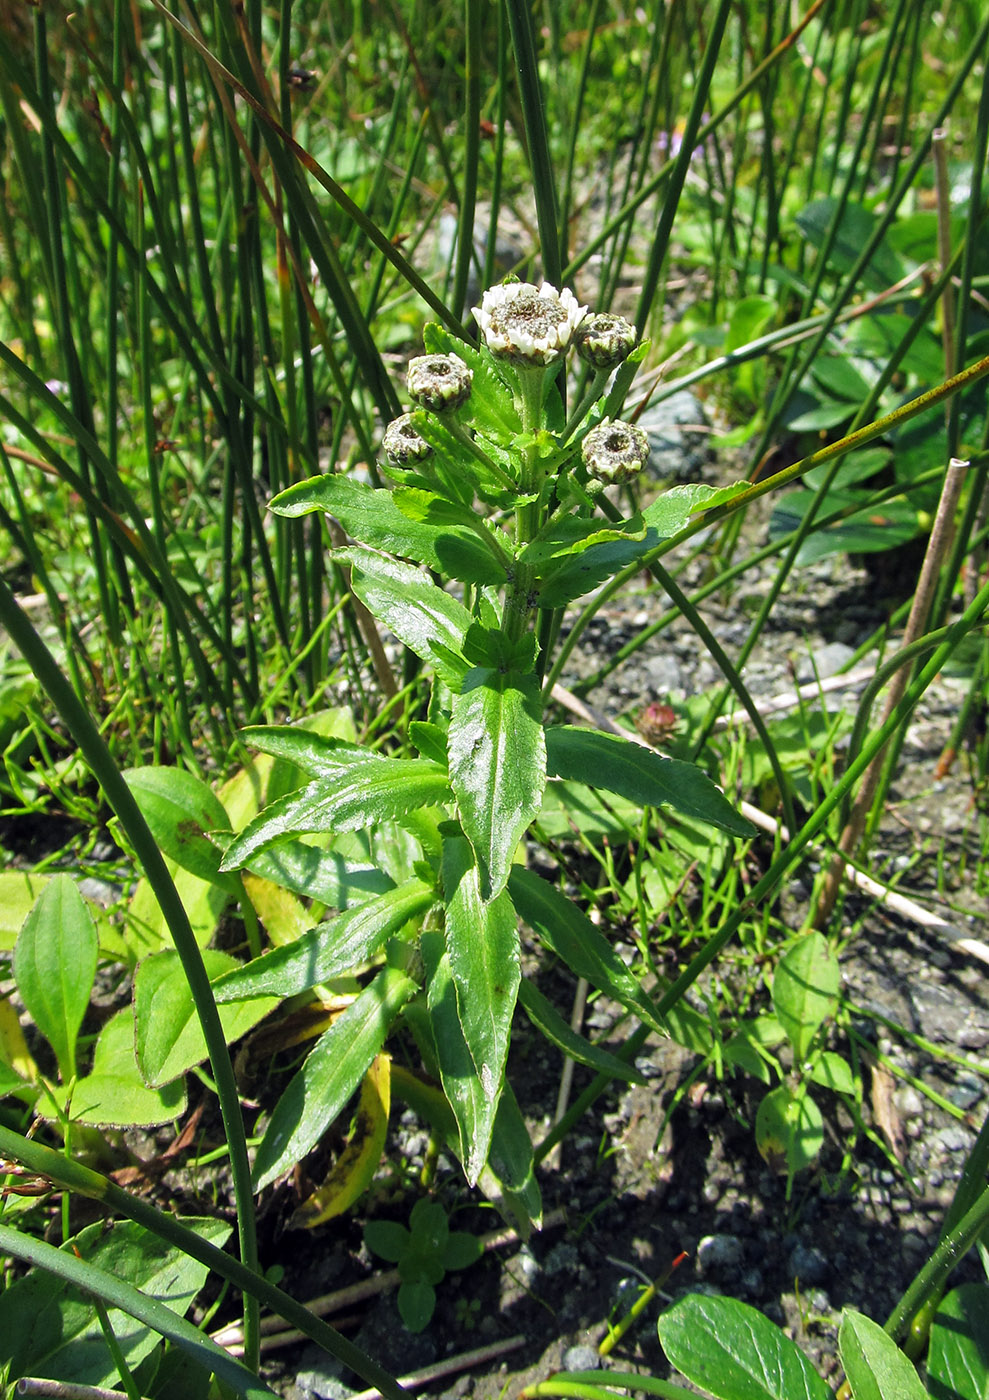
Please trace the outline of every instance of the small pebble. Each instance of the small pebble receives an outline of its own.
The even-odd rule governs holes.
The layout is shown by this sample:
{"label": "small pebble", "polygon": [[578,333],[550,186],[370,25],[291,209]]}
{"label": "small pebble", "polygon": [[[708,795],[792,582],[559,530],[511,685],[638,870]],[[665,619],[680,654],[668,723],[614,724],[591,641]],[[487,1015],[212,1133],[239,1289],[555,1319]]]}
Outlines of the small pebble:
{"label": "small pebble", "polygon": [[708,1275],[722,1275],[735,1273],[741,1266],[744,1258],[744,1245],[736,1236],[727,1234],[713,1234],[704,1237],[700,1240],[697,1250],[697,1261],[702,1272]]}
{"label": "small pebble", "polygon": [[586,1344],[577,1344],[567,1349],[563,1355],[562,1362],[564,1371],[583,1371],[601,1369],[601,1358],[596,1348]]}

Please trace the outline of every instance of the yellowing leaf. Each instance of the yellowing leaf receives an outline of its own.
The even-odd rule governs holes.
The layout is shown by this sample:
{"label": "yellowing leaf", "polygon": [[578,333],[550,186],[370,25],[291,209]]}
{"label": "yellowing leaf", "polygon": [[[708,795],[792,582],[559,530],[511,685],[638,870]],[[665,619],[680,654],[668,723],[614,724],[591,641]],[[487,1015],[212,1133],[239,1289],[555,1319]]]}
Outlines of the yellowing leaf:
{"label": "yellowing leaf", "polygon": [[33,1082],[37,1080],[38,1074],[37,1066],[31,1056],[15,1009],[7,999],[0,999],[0,1060],[24,1079]]}
{"label": "yellowing leaf", "polygon": [[311,1228],[345,1212],[368,1188],[380,1160],[386,1136],[390,1106],[390,1057],[382,1053],[376,1056],[363,1080],[359,1101],[347,1145],[321,1186],[294,1213],[291,1224],[297,1227]]}

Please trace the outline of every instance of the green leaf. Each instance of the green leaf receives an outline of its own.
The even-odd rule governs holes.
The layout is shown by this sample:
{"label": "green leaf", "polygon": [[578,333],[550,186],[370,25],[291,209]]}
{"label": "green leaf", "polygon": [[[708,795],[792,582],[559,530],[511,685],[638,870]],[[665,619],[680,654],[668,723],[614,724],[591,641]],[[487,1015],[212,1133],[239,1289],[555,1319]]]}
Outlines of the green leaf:
{"label": "green leaf", "polygon": [[375,617],[389,628],[397,638],[422,659],[434,665],[439,676],[454,691],[458,690],[468,668],[451,659],[459,656],[466,633],[474,619],[463,605],[431,581],[420,569],[360,549],[338,550],[335,556],[352,564],[352,590]]}
{"label": "green leaf", "polygon": [[[207,1058],[206,1044],[193,997],[177,952],[169,949],[150,955],[139,964],[135,977],[134,1006],[138,1065],[145,1081],[151,1088],[160,1088]],[[220,1010],[220,1020],[227,1043],[237,1040],[279,1003],[278,995],[225,1007]],[[241,967],[236,958],[217,950],[205,949],[202,954],[208,977],[214,978]]]}
{"label": "green leaf", "polygon": [[739,300],[732,309],[723,348],[727,354],[749,344],[767,332],[778,316],[779,308],[776,299],[764,294],[752,294]]}
{"label": "green leaf", "polygon": [[982,1282],[963,1284],[945,1297],[939,1307],[931,1329],[927,1365],[928,1388],[935,1400],[989,1400],[989,1285]]}
{"label": "green leaf", "polygon": [[739,836],[752,836],[756,829],[737,812],[715,785],[696,765],[663,757],[632,741],[590,729],[568,726],[554,726],[546,730],[547,770],[549,777],[586,782],[643,805],[668,806],[688,817],[703,821]]}
{"label": "green leaf", "polygon": [[536,874],[517,866],[509,879],[509,893],[520,916],[533,931],[576,975],[585,977],[595,987],[606,992],[660,1033],[667,1033],[667,1027],[659,1020],[649,999],[603,935],[575,904]]}
{"label": "green leaf", "polygon": [[370,1221],[365,1225],[364,1232],[365,1242],[372,1251],[387,1262],[396,1263],[408,1252],[411,1244],[411,1236],[409,1231],[397,1222],[385,1221]]}
{"label": "green leaf", "polygon": [[854,1097],[855,1091],[855,1082],[851,1067],[843,1057],[833,1052],[823,1051],[812,1059],[807,1071],[807,1076],[811,1081],[840,1094]]}
{"label": "green leaf", "polygon": [[535,1175],[533,1147],[524,1119],[510,1085],[506,1082],[499,1104],[492,1135],[488,1161],[478,1180],[478,1184],[487,1197],[494,1202],[506,1220],[512,1222],[523,1239],[528,1238],[532,1225],[540,1226],[542,1216],[541,1195]]}
{"label": "green leaf", "polygon": [[544,570],[547,564],[559,558],[575,557],[592,546],[609,542],[645,539],[647,527],[642,515],[638,514],[620,524],[611,524],[598,518],[567,516],[552,522],[520,554],[520,562]]}
{"label": "green leaf", "polygon": [[659,1339],[670,1362],[689,1380],[721,1400],[833,1400],[832,1391],[792,1340],[755,1308],[725,1297],[691,1294],[675,1302],[658,1318]]}
{"label": "green leaf", "polygon": [[461,694],[454,697],[448,737],[449,775],[464,832],[474,849],[481,875],[481,896],[492,900],[504,889],[518,844],[538,811],[545,781],[546,755],[540,710],[538,681],[535,676],[477,668],[468,674]]}
{"label": "green leaf", "polygon": [[[61,1086],[55,1093],[56,1103],[65,1111],[71,1111],[72,1120],[103,1127],[151,1126],[176,1120],[185,1112],[187,1102],[184,1081],[180,1078],[158,1090],[149,1088],[140,1075],[135,1052],[135,1024],[133,1008],[127,1007],[118,1013],[103,1027],[95,1048],[92,1072],[75,1083],[70,1095],[66,1086]],[[42,1099],[38,1110],[44,1111],[46,1102]]]}
{"label": "green leaf", "polygon": [[836,1007],[841,977],[839,965],[822,934],[813,931],[803,935],[781,958],[773,979],[772,995],[774,1010],[793,1048],[795,1060],[799,1066],[806,1059],[811,1043],[824,1021],[832,1016]]}
{"label": "green leaf", "polygon": [[451,793],[446,773],[439,765],[423,759],[381,759],[376,762],[350,765],[326,779],[317,779],[302,789],[272,803],[237,836],[224,853],[222,869],[232,869],[245,864],[251,857],[283,836],[306,833],[354,831],[450,800]]}
{"label": "green leaf", "polygon": [[505,890],[491,900],[481,899],[480,874],[468,841],[458,836],[444,842],[443,878],[446,901],[446,939],[450,970],[454,980],[461,1027],[485,1097],[496,1105],[501,1092],[520,977],[520,951],[516,912]]}
{"label": "green leaf", "polygon": [[299,994],[321,983],[351,972],[370,961],[381,949],[389,937],[409,921],[429,908],[436,896],[434,888],[420,880],[414,879],[309,930],[293,943],[270,951],[244,965],[239,964],[214,982],[213,989],[218,1004],[269,995],[282,999]]}
{"label": "green leaf", "polygon": [[271,756],[286,759],[313,777],[327,776],[356,764],[381,760],[382,756],[374,751],[331,735],[324,735],[302,726],[284,725],[280,726],[248,726],[239,731],[247,744]]}
{"label": "green leaf", "polygon": [[504,582],[504,572],[491,552],[472,530],[456,522],[449,524],[413,520],[400,509],[391,491],[373,489],[348,477],[321,475],[296,484],[275,496],[270,503],[270,509],[283,516],[296,517],[319,510],[333,516],[353,538],[366,545],[421,563],[469,582],[498,584]]}
{"label": "green leaf", "polygon": [[447,1240],[443,1248],[442,1257],[443,1268],[447,1271],[458,1271],[468,1267],[479,1259],[483,1252],[482,1242],[477,1236],[461,1231],[454,1231],[449,1233]]}
{"label": "green leaf", "polygon": [[757,1146],[762,1156],[775,1171],[786,1171],[790,1176],[815,1162],[823,1142],[823,1119],[815,1102],[805,1090],[794,1092],[781,1085],[764,1096],[757,1111],[755,1129]]}
{"label": "green leaf", "polygon": [[33,905],[49,881],[50,876],[31,874],[17,870],[0,872],[0,952],[5,952],[14,948],[18,934]]}
{"label": "green leaf", "polygon": [[291,1165],[297,1163],[311,1149],[342,1110],[374,1058],[378,1054],[400,1009],[418,990],[416,983],[400,967],[386,966],[320,1038],[301,1069],[290,1082],[276,1106],[258,1151],[254,1166],[255,1190],[260,1190]]}
{"label": "green leaf", "polygon": [[597,1071],[628,1082],[645,1083],[645,1079],[633,1066],[589,1041],[573,1030],[566,1021],[527,977],[522,980],[519,990],[519,1002],[534,1026],[553,1044],[571,1059]]}
{"label": "green leaf", "polygon": [[839,1356],[855,1400],[928,1400],[928,1393],[920,1380],[914,1367],[894,1341],[876,1322],[847,1308],[843,1314],[838,1337]]}
{"label": "green leaf", "polygon": [[165,855],[196,877],[217,885],[233,897],[239,892],[239,883],[235,877],[220,873],[220,852],[204,833],[213,829],[226,830],[230,821],[222,804],[207,784],[185,769],[148,767],[126,770],[123,775],[157,843]]}
{"label": "green leaf", "polygon": [[[850,272],[874,231],[879,216],[859,205],[846,203],[840,214],[835,237],[828,255],[828,266],[840,274]],[[905,273],[903,265],[887,238],[878,245],[862,275],[863,284],[878,290],[884,290],[901,279]],[[827,197],[811,203],[796,215],[796,222],[803,236],[816,248],[822,247],[839,203],[835,197]]]}
{"label": "green leaf", "polygon": [[422,1332],[428,1325],[435,1311],[436,1297],[434,1288],[427,1282],[403,1282],[399,1288],[397,1298],[398,1309],[403,1322],[408,1330],[413,1333]]}
{"label": "green leaf", "polygon": [[245,865],[251,872],[297,895],[315,900],[331,908],[344,909],[353,904],[359,904],[392,888],[394,881],[377,866],[350,860],[335,849],[324,850],[299,840],[281,839],[276,846],[255,853]]}
{"label": "green leaf", "polygon": [[489,1096],[482,1085],[464,1035],[457,999],[457,992],[442,934],[424,931],[421,942],[421,949],[426,972],[427,1003],[432,1034],[442,1086],[456,1120],[460,1156],[468,1182],[475,1185],[488,1157],[499,1098]]}
{"label": "green leaf", "polygon": [[[0,1297],[0,1368],[9,1364],[9,1382],[23,1375],[70,1379],[77,1384],[108,1387],[119,1383],[119,1372],[107,1346],[91,1298],[52,1273],[37,1269],[9,1284]],[[168,1305],[180,1316],[187,1311],[207,1279],[208,1268],[131,1221],[99,1222],[90,1225],[61,1247],[77,1253],[86,1263],[111,1274]],[[133,1369],[160,1341],[156,1333],[120,1310],[109,1309],[109,1321],[126,1362]],[[222,1247],[232,1231],[224,1222],[208,1219],[185,1218],[182,1223],[212,1244]]]}
{"label": "green leaf", "polygon": [[715,494],[713,489],[697,482],[669,489],[640,514],[646,527],[645,534],[622,540],[613,540],[594,545],[573,557],[567,556],[555,564],[551,563],[543,569],[538,602],[539,607],[557,608],[571,602],[628,565],[634,563],[690,523],[692,513]]}
{"label": "green leaf", "polygon": [[16,940],[13,962],[14,977],[25,1006],[40,1033],[48,1040],[54,1050],[63,1082],[72,1078],[76,1071],[76,1040],[89,1003],[98,960],[98,937],[92,917],[72,878],[64,874],[53,877],[44,887],[23,924]]}

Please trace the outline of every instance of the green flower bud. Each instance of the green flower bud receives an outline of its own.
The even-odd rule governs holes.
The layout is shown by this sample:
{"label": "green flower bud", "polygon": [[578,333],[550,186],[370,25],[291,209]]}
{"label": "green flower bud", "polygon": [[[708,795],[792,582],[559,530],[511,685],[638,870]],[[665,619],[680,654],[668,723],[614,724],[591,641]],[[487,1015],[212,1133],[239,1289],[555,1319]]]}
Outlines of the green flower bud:
{"label": "green flower bud", "polygon": [[577,328],[574,337],[574,343],[579,356],[596,370],[609,370],[615,368],[627,358],[636,343],[637,337],[635,327],[622,317],[608,313],[597,313],[586,317]]}
{"label": "green flower bud", "polygon": [[389,461],[396,466],[405,466],[412,462],[422,460],[430,456],[432,448],[414,428],[410,414],[404,414],[390,423],[385,430],[382,441],[382,448]]}
{"label": "green flower bud", "polygon": [[579,306],[573,293],[568,288],[560,292],[545,282],[538,287],[527,282],[499,285],[484,292],[481,306],[471,310],[480,328],[488,349],[493,355],[523,368],[538,368],[554,363],[566,353],[575,330],[586,314],[587,308]]}
{"label": "green flower bud", "polygon": [[410,396],[418,405],[435,413],[441,413],[459,408],[470,396],[473,373],[456,354],[431,354],[411,359],[408,368],[408,391]]}
{"label": "green flower bud", "polygon": [[584,463],[592,480],[608,485],[626,482],[639,473],[648,460],[650,453],[648,438],[640,428],[624,422],[606,420],[590,431],[582,442],[582,455]]}

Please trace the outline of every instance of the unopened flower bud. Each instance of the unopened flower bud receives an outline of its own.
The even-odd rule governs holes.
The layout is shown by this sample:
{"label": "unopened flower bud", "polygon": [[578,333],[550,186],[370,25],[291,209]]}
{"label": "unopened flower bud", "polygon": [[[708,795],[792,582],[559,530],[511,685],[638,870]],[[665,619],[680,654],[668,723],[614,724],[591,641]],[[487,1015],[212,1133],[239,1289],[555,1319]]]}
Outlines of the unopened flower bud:
{"label": "unopened flower bud", "polygon": [[615,368],[627,358],[636,343],[637,338],[635,326],[622,317],[608,313],[597,313],[586,317],[578,326],[574,336],[574,342],[578,355],[595,369],[608,370]]}
{"label": "unopened flower bud", "polygon": [[435,413],[441,413],[459,408],[470,396],[473,373],[460,357],[452,353],[420,356],[411,360],[408,367],[408,391],[410,396],[418,405]]}
{"label": "unopened flower bud", "polygon": [[481,305],[471,310],[482,332],[487,347],[492,354],[521,367],[541,367],[554,363],[567,352],[575,330],[586,314],[587,308],[580,306],[571,290],[558,291],[549,284],[514,283],[496,286],[484,292]]}
{"label": "unopened flower bud", "polygon": [[606,485],[618,484],[629,480],[639,473],[648,460],[650,452],[648,439],[645,433],[636,426],[619,421],[605,421],[590,431],[582,442],[582,458],[591,478]]}
{"label": "unopened flower bud", "polygon": [[422,460],[428,457],[432,451],[430,444],[423,439],[413,426],[411,415],[405,414],[392,421],[385,430],[382,441],[382,448],[389,461],[396,466],[404,466],[412,462]]}

